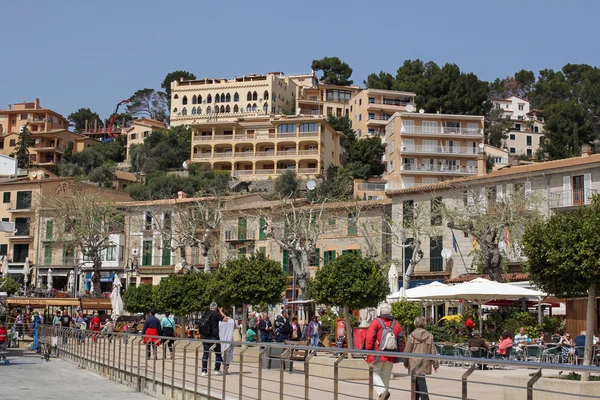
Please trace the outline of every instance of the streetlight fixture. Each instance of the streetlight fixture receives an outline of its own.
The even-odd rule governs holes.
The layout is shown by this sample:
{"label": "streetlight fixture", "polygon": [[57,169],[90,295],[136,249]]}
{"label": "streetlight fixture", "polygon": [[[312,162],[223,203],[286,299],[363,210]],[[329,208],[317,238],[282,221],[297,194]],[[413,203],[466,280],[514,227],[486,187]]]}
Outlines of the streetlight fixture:
{"label": "streetlight fixture", "polygon": [[126,278],[126,289],[128,288],[130,279],[130,275],[139,270],[139,266],[138,259],[137,257],[133,257],[128,259],[125,266]]}

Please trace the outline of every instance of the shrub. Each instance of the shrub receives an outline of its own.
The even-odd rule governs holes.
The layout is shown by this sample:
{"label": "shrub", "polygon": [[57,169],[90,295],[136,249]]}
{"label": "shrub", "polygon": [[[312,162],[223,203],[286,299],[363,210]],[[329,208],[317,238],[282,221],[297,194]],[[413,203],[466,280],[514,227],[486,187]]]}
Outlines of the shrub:
{"label": "shrub", "polygon": [[413,302],[409,302],[405,300],[400,301],[391,304],[392,308],[392,316],[400,323],[404,330],[408,332],[414,328],[414,319],[421,315],[421,308],[419,304]]}

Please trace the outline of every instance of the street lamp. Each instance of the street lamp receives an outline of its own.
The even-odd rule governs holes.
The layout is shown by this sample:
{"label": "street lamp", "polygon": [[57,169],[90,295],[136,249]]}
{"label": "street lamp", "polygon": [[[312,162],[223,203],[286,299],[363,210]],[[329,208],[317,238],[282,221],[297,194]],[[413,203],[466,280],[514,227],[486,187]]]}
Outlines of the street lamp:
{"label": "street lamp", "polygon": [[75,281],[73,287],[73,298],[77,298],[78,296],[79,287],[80,283],[80,279],[84,278],[79,276],[83,271],[79,270],[88,262],[81,262],[75,265],[74,266],[74,279]]}
{"label": "street lamp", "polygon": [[130,277],[129,279],[130,274],[131,274],[138,271],[139,269],[138,259],[137,257],[133,257],[128,259],[125,266],[126,278],[126,289],[128,289]]}

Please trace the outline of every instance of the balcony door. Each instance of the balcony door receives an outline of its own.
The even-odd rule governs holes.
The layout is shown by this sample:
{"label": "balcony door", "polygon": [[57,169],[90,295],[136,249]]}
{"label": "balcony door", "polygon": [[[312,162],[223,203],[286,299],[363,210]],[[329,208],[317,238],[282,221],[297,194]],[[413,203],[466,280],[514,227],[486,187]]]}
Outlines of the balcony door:
{"label": "balcony door", "polygon": [[13,262],[18,263],[23,263],[28,256],[29,248],[29,244],[15,244],[13,248]]}
{"label": "balcony door", "polygon": [[583,174],[578,176],[572,176],[572,205],[580,205],[584,204],[585,199],[584,188],[584,178]]}

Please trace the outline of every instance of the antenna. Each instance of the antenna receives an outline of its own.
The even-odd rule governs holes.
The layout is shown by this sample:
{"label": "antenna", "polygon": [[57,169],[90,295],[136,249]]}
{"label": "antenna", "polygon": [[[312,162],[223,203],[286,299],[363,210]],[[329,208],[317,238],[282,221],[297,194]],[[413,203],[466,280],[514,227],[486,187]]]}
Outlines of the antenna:
{"label": "antenna", "polygon": [[425,112],[425,110],[423,109],[419,109],[419,113],[422,114],[426,113]]}
{"label": "antenna", "polygon": [[412,104],[408,104],[407,106],[406,104],[406,111],[409,112],[413,112],[414,110],[414,108]]}
{"label": "antenna", "polygon": [[306,184],[307,189],[310,191],[314,190],[315,189],[317,185],[315,181],[313,180],[309,180]]}

